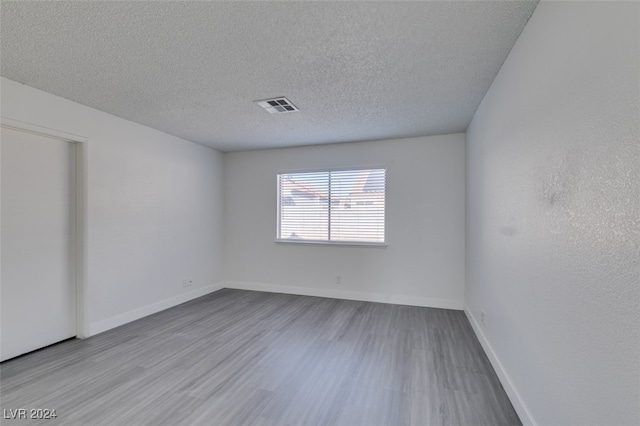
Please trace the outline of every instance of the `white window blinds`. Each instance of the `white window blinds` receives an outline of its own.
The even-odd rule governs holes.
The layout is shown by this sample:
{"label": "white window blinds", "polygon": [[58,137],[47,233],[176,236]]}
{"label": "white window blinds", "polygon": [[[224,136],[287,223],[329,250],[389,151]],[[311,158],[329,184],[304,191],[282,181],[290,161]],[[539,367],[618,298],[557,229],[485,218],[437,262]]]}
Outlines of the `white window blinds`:
{"label": "white window blinds", "polygon": [[278,219],[277,240],[312,242],[379,243],[385,242],[385,203],[386,169],[355,169],[297,173],[284,173],[278,175]]}

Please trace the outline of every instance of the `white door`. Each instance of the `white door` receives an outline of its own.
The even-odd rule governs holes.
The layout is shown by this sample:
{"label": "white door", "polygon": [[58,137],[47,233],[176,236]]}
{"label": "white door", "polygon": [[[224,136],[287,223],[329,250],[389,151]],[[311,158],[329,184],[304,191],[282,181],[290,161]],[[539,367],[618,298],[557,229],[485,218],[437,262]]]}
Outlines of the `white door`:
{"label": "white door", "polygon": [[0,146],[0,166],[1,204],[0,219],[1,281],[0,288],[1,310],[0,361],[67,339],[76,335],[76,288],[74,243],[75,236],[75,145],[57,139],[2,127]]}

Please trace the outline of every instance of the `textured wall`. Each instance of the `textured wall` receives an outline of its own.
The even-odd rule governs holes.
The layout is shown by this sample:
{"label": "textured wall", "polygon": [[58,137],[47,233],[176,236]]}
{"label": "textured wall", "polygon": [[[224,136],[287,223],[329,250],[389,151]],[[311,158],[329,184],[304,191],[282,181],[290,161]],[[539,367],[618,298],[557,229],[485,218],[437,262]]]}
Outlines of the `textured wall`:
{"label": "textured wall", "polygon": [[[347,298],[444,307],[461,309],[464,284],[464,134],[310,147],[241,152],[224,154],[225,258],[225,278],[230,286]],[[386,248],[318,245],[276,244],[276,173],[283,171],[352,166],[387,166]],[[337,275],[342,276],[342,285],[335,285]]]}
{"label": "textured wall", "polygon": [[640,179],[639,80],[640,3],[605,2],[541,2],[473,118],[467,134],[467,282],[465,302],[474,319],[480,323],[481,310],[486,311],[487,325],[479,327],[524,405],[519,414],[542,424],[640,424]]}
{"label": "textured wall", "polygon": [[[222,278],[222,155],[216,151],[119,118],[15,82],[2,77],[2,116],[88,138],[87,149],[87,292],[88,296],[87,315],[93,329],[103,329],[134,318],[143,310],[160,302],[179,299],[189,292],[218,283]],[[192,288],[182,288],[182,278],[193,278]]]}

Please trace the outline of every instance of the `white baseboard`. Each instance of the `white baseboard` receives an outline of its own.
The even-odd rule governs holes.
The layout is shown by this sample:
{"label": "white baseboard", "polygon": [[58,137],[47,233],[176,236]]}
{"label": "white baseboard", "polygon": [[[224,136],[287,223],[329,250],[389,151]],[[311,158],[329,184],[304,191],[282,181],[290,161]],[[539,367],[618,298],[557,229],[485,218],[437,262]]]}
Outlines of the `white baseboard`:
{"label": "white baseboard", "polygon": [[536,426],[537,424],[527,406],[514,385],[481,328],[479,323],[473,315],[469,307],[465,303],[464,311],[477,337],[497,374],[500,381],[521,421],[526,426]]}
{"label": "white baseboard", "polygon": [[153,314],[191,300],[222,289],[224,288],[224,282],[220,282],[209,286],[198,288],[186,293],[182,294],[157,302],[123,313],[107,319],[91,323],[89,327],[89,337],[119,326]]}
{"label": "white baseboard", "polygon": [[312,288],[271,284],[230,281],[226,281],[225,288],[290,294],[340,299],[361,301],[394,304],[425,307],[459,310],[463,310],[463,302],[457,300],[417,297],[413,296],[381,294],[318,288]]}

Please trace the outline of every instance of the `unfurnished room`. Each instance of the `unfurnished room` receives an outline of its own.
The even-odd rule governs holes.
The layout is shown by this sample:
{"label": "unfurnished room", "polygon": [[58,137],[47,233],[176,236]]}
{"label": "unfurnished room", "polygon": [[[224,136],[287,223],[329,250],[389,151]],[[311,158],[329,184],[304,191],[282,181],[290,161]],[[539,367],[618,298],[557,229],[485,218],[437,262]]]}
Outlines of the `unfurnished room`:
{"label": "unfurnished room", "polygon": [[2,425],[422,426],[443,425],[537,425],[640,426],[640,1],[14,1],[0,0],[0,404]]}

